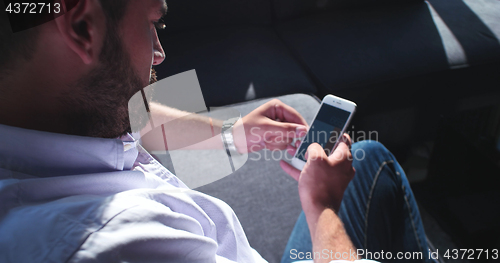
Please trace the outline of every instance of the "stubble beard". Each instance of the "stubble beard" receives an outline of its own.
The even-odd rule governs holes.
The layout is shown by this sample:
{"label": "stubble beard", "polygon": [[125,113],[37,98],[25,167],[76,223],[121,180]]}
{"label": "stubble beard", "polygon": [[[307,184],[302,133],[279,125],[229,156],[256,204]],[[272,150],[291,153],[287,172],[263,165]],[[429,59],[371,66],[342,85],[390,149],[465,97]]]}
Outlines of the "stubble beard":
{"label": "stubble beard", "polygon": [[[64,119],[68,124],[68,133],[74,135],[105,138],[117,138],[131,132],[131,128],[129,116],[129,107],[128,102],[133,95],[138,92],[148,84],[143,82],[133,68],[131,62],[130,57],[123,46],[121,39],[117,32],[109,28],[100,56],[101,65],[82,78],[78,82],[76,89],[72,90],[70,94],[64,94],[60,100],[66,110],[64,114]],[[140,107],[144,107],[144,105],[131,105],[131,112],[138,111]],[[156,82],[156,74],[152,69],[150,82]]]}

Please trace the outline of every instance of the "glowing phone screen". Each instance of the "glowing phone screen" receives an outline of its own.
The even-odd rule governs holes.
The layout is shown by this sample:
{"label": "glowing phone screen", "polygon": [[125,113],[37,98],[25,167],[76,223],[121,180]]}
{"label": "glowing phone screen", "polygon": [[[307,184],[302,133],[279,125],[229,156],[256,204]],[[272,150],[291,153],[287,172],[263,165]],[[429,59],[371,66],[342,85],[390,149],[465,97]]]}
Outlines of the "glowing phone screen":
{"label": "glowing phone screen", "polygon": [[323,103],[316,118],[312,124],[298,151],[297,158],[305,162],[306,163],[305,154],[309,145],[316,142],[322,146],[328,156],[329,155],[338,139],[342,135],[341,133],[351,113],[333,106]]}

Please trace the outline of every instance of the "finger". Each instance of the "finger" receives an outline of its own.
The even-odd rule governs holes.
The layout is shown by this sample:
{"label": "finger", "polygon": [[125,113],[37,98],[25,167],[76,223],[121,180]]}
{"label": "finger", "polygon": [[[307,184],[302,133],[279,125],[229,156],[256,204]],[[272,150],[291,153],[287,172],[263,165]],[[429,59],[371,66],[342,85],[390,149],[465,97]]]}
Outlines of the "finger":
{"label": "finger", "polygon": [[347,133],[344,133],[342,136],[342,141],[345,142],[349,149],[350,149],[352,145],[352,141],[350,137]]}
{"label": "finger", "polygon": [[297,148],[290,145],[287,145],[287,149],[286,149],[288,154],[291,156],[295,156],[295,154],[297,150]]}
{"label": "finger", "polygon": [[313,143],[308,147],[307,152],[307,161],[323,160],[327,158],[328,158],[323,148],[317,143]]}
{"label": "finger", "polygon": [[280,163],[280,167],[288,174],[297,181],[299,180],[300,175],[300,171],[288,163],[283,160],[281,160]]}
{"label": "finger", "polygon": [[269,136],[269,137],[264,139],[263,141],[267,144],[265,145],[272,144],[286,144],[284,145],[290,144],[293,142],[293,138],[281,137],[283,136],[279,135],[277,136]]}
{"label": "finger", "polygon": [[288,122],[299,124],[306,126],[308,126],[307,123],[303,117],[293,108],[280,101],[276,102],[275,105],[276,117],[283,121]]}
{"label": "finger", "polygon": [[[287,150],[287,151],[291,156],[295,156],[296,153],[298,148],[300,145],[301,141],[299,140],[297,140],[294,145],[288,145]],[[307,160],[307,157],[306,158]]]}
{"label": "finger", "polygon": [[303,125],[299,124],[292,123],[286,122],[282,122],[274,121],[270,120],[269,125],[269,130],[271,130],[274,137],[294,138],[298,138],[303,137],[307,134],[307,127]]}
{"label": "finger", "polygon": [[[340,162],[348,160],[352,160],[352,156],[349,147],[346,142],[342,141],[340,141],[338,145],[332,154],[328,157],[330,161],[337,162],[341,161]],[[348,162],[351,163],[351,161]]]}
{"label": "finger", "polygon": [[289,146],[290,142],[286,143],[277,143],[269,142],[267,143],[266,144],[266,148],[270,150],[283,150],[287,149],[287,146]]}

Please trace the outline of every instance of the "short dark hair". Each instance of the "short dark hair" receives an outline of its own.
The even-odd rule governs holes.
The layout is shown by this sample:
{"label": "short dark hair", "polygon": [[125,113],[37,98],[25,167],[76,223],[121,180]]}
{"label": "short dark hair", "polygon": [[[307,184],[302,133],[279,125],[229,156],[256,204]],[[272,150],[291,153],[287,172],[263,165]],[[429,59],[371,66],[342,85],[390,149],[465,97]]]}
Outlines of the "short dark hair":
{"label": "short dark hair", "polygon": [[[13,67],[19,61],[30,61],[35,53],[36,49],[39,32],[36,27],[13,33],[11,27],[4,3],[6,1],[0,1],[0,80],[5,72]],[[108,23],[107,29],[116,28],[121,20],[123,19],[129,0],[100,0],[104,12]],[[75,2],[74,0],[64,0],[62,1]]]}

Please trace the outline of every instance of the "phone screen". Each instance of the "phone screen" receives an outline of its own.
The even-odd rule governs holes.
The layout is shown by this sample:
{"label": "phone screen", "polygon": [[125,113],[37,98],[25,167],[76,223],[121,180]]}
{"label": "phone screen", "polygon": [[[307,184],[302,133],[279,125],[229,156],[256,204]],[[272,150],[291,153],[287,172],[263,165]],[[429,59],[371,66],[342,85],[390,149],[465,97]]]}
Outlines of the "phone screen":
{"label": "phone screen", "polygon": [[298,149],[296,157],[306,163],[305,154],[309,145],[316,142],[322,146],[328,156],[329,155],[335,144],[342,135],[341,133],[343,128],[348,120],[351,113],[333,106],[323,103],[318,113],[316,118],[312,124],[299,149]]}

